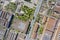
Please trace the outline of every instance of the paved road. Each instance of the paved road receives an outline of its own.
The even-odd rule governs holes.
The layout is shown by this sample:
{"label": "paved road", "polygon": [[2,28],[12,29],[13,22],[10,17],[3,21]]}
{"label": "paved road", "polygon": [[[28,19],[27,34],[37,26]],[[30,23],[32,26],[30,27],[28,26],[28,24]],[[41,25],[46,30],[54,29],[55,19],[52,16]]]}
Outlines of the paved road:
{"label": "paved road", "polygon": [[39,2],[34,13],[34,18],[31,22],[31,26],[30,24],[31,29],[29,34],[28,35],[25,40],[32,40],[30,39],[33,28],[34,22],[35,24],[36,19],[41,7],[42,3],[43,0],[39,0]]}
{"label": "paved road", "polygon": [[34,22],[35,24],[36,19],[41,7],[42,3],[43,0],[39,0],[39,2],[37,6],[34,14],[34,18],[31,22],[31,26],[30,24],[31,29],[29,35],[30,36],[33,28]]}

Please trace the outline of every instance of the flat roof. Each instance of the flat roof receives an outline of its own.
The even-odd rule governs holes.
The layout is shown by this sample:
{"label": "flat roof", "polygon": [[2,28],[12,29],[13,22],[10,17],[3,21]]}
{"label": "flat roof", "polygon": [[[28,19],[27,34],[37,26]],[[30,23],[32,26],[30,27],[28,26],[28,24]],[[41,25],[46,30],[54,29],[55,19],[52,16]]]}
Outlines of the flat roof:
{"label": "flat roof", "polygon": [[52,40],[60,40],[60,22],[55,32],[54,39]]}
{"label": "flat roof", "polygon": [[18,28],[22,29],[23,31],[25,29],[26,25],[25,23],[21,22],[20,21]]}
{"label": "flat roof", "polygon": [[48,18],[46,24],[46,29],[47,29],[51,31],[53,31],[55,27],[56,21],[58,21],[52,18]]}

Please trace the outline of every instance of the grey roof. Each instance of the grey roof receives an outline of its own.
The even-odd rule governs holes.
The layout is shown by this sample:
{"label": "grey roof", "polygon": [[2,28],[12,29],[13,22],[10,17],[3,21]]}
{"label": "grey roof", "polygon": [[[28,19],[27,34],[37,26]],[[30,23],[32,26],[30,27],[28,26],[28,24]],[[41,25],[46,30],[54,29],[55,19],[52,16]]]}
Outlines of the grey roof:
{"label": "grey roof", "polygon": [[22,22],[20,22],[20,25],[18,27],[23,30],[25,29],[25,26],[26,24]]}
{"label": "grey roof", "polygon": [[51,39],[51,35],[47,33],[46,32],[43,38],[43,40],[50,40]]}
{"label": "grey roof", "polygon": [[6,31],[0,30],[0,38],[1,40],[4,36],[5,32]]}

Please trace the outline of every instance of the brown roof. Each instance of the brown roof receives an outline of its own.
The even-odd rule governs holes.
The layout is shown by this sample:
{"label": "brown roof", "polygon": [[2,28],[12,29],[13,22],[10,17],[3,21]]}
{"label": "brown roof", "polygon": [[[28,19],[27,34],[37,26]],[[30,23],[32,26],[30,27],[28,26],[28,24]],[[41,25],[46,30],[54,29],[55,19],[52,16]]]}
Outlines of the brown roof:
{"label": "brown roof", "polygon": [[36,37],[38,26],[37,22],[36,22],[33,29],[32,33],[31,38],[34,38],[32,39],[36,38]]}
{"label": "brown roof", "polygon": [[24,40],[25,38],[25,34],[23,33],[19,33],[17,39],[18,40]]}
{"label": "brown roof", "polygon": [[56,23],[56,20],[52,18],[48,18],[47,21],[46,25],[46,29],[49,29],[47,30],[53,31],[55,23]]}
{"label": "brown roof", "polygon": [[60,6],[56,6],[54,9],[54,11],[56,11],[60,13]]}
{"label": "brown roof", "polygon": [[47,20],[47,17],[45,16],[44,15],[42,23],[45,24]]}
{"label": "brown roof", "polygon": [[54,36],[52,40],[60,40],[60,23],[59,26],[58,26],[56,31],[55,32]]}
{"label": "brown roof", "polygon": [[60,39],[59,38],[60,33],[59,35],[60,32],[60,26],[59,26],[55,39],[56,40]]}

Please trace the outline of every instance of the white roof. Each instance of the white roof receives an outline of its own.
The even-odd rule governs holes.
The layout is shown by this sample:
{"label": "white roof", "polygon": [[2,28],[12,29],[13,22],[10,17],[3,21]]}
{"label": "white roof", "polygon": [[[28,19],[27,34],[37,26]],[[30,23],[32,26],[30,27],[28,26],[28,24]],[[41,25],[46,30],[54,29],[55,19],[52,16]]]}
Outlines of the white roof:
{"label": "white roof", "polygon": [[11,0],[11,2],[15,2],[17,0]]}

